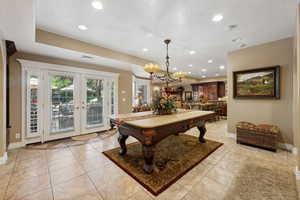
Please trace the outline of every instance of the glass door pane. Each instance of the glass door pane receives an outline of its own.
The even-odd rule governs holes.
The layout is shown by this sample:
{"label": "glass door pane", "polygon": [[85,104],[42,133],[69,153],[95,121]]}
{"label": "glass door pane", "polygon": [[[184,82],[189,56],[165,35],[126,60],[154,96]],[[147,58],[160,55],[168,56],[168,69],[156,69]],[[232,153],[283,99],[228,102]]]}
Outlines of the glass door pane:
{"label": "glass door pane", "polygon": [[63,132],[70,131],[74,130],[74,77],[70,76],[62,75],[51,75],[50,78],[50,118],[51,122],[50,129],[50,133]]}
{"label": "glass door pane", "polygon": [[115,114],[116,110],[115,112],[115,105],[116,107],[115,100],[115,81],[111,81],[111,86],[110,91],[111,95],[110,93],[111,97],[111,103],[110,101],[111,105],[111,113],[108,113],[112,115]]}
{"label": "glass door pane", "polygon": [[103,124],[103,81],[98,79],[87,79],[86,82],[86,123],[87,127],[91,127],[96,126]]}

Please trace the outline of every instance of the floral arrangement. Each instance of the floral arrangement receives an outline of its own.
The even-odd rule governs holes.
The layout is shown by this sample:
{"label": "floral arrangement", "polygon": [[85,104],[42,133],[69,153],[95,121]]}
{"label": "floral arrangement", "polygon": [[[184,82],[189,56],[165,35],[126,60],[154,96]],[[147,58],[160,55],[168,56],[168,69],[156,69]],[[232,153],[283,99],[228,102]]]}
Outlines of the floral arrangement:
{"label": "floral arrangement", "polygon": [[176,111],[176,103],[174,97],[173,98],[170,94],[164,93],[157,93],[155,94],[154,94],[152,102],[152,108],[155,114],[161,115],[168,114],[172,114],[172,112]]}

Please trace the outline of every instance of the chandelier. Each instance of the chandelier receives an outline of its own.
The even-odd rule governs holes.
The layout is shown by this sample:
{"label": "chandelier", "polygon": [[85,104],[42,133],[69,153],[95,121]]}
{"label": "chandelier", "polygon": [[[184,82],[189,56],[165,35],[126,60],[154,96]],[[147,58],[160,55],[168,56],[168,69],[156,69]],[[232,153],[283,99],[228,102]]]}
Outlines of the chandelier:
{"label": "chandelier", "polygon": [[153,78],[165,82],[168,88],[169,83],[176,82],[181,82],[182,80],[187,74],[188,73],[180,71],[172,74],[169,70],[169,58],[170,60],[168,49],[169,51],[169,45],[171,41],[170,39],[166,39],[164,42],[166,45],[166,63],[165,61],[166,68],[166,72],[161,71],[160,66],[157,64],[150,63],[145,65],[143,70],[149,73],[150,73],[150,78],[153,79]]}

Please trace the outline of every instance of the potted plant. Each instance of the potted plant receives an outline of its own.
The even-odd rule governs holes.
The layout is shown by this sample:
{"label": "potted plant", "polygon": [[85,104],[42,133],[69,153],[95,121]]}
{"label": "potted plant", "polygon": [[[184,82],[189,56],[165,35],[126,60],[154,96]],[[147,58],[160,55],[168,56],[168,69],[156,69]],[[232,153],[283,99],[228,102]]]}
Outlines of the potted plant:
{"label": "potted plant", "polygon": [[170,94],[164,93],[157,93],[155,94],[154,94],[152,102],[152,108],[154,113],[160,115],[172,114],[172,113],[176,111],[176,105],[175,100]]}

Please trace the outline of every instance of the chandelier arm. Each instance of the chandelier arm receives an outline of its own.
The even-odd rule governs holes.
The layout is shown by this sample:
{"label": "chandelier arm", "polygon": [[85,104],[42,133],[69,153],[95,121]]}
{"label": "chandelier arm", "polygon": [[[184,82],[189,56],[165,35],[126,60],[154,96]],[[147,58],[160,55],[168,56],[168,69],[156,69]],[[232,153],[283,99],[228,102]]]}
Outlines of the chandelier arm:
{"label": "chandelier arm", "polygon": [[178,80],[178,78],[174,78],[170,76],[164,75],[161,76],[157,74],[154,74],[154,76],[157,80],[158,79],[162,81],[173,82],[181,82],[181,81],[180,77]]}
{"label": "chandelier arm", "polygon": [[158,79],[166,83],[166,84],[168,88],[169,83],[174,82],[181,82],[182,80],[182,74],[178,74],[179,76],[178,77],[170,73],[170,68],[169,70],[170,65],[169,60],[170,60],[169,53],[169,45],[171,41],[170,39],[166,39],[164,42],[166,45],[166,63],[165,61],[166,69],[166,73],[157,73],[151,68],[154,68],[153,64],[146,65],[145,68],[147,67],[147,70],[144,71],[150,71],[152,70],[154,72],[150,72],[151,78],[151,79],[154,78]]}

